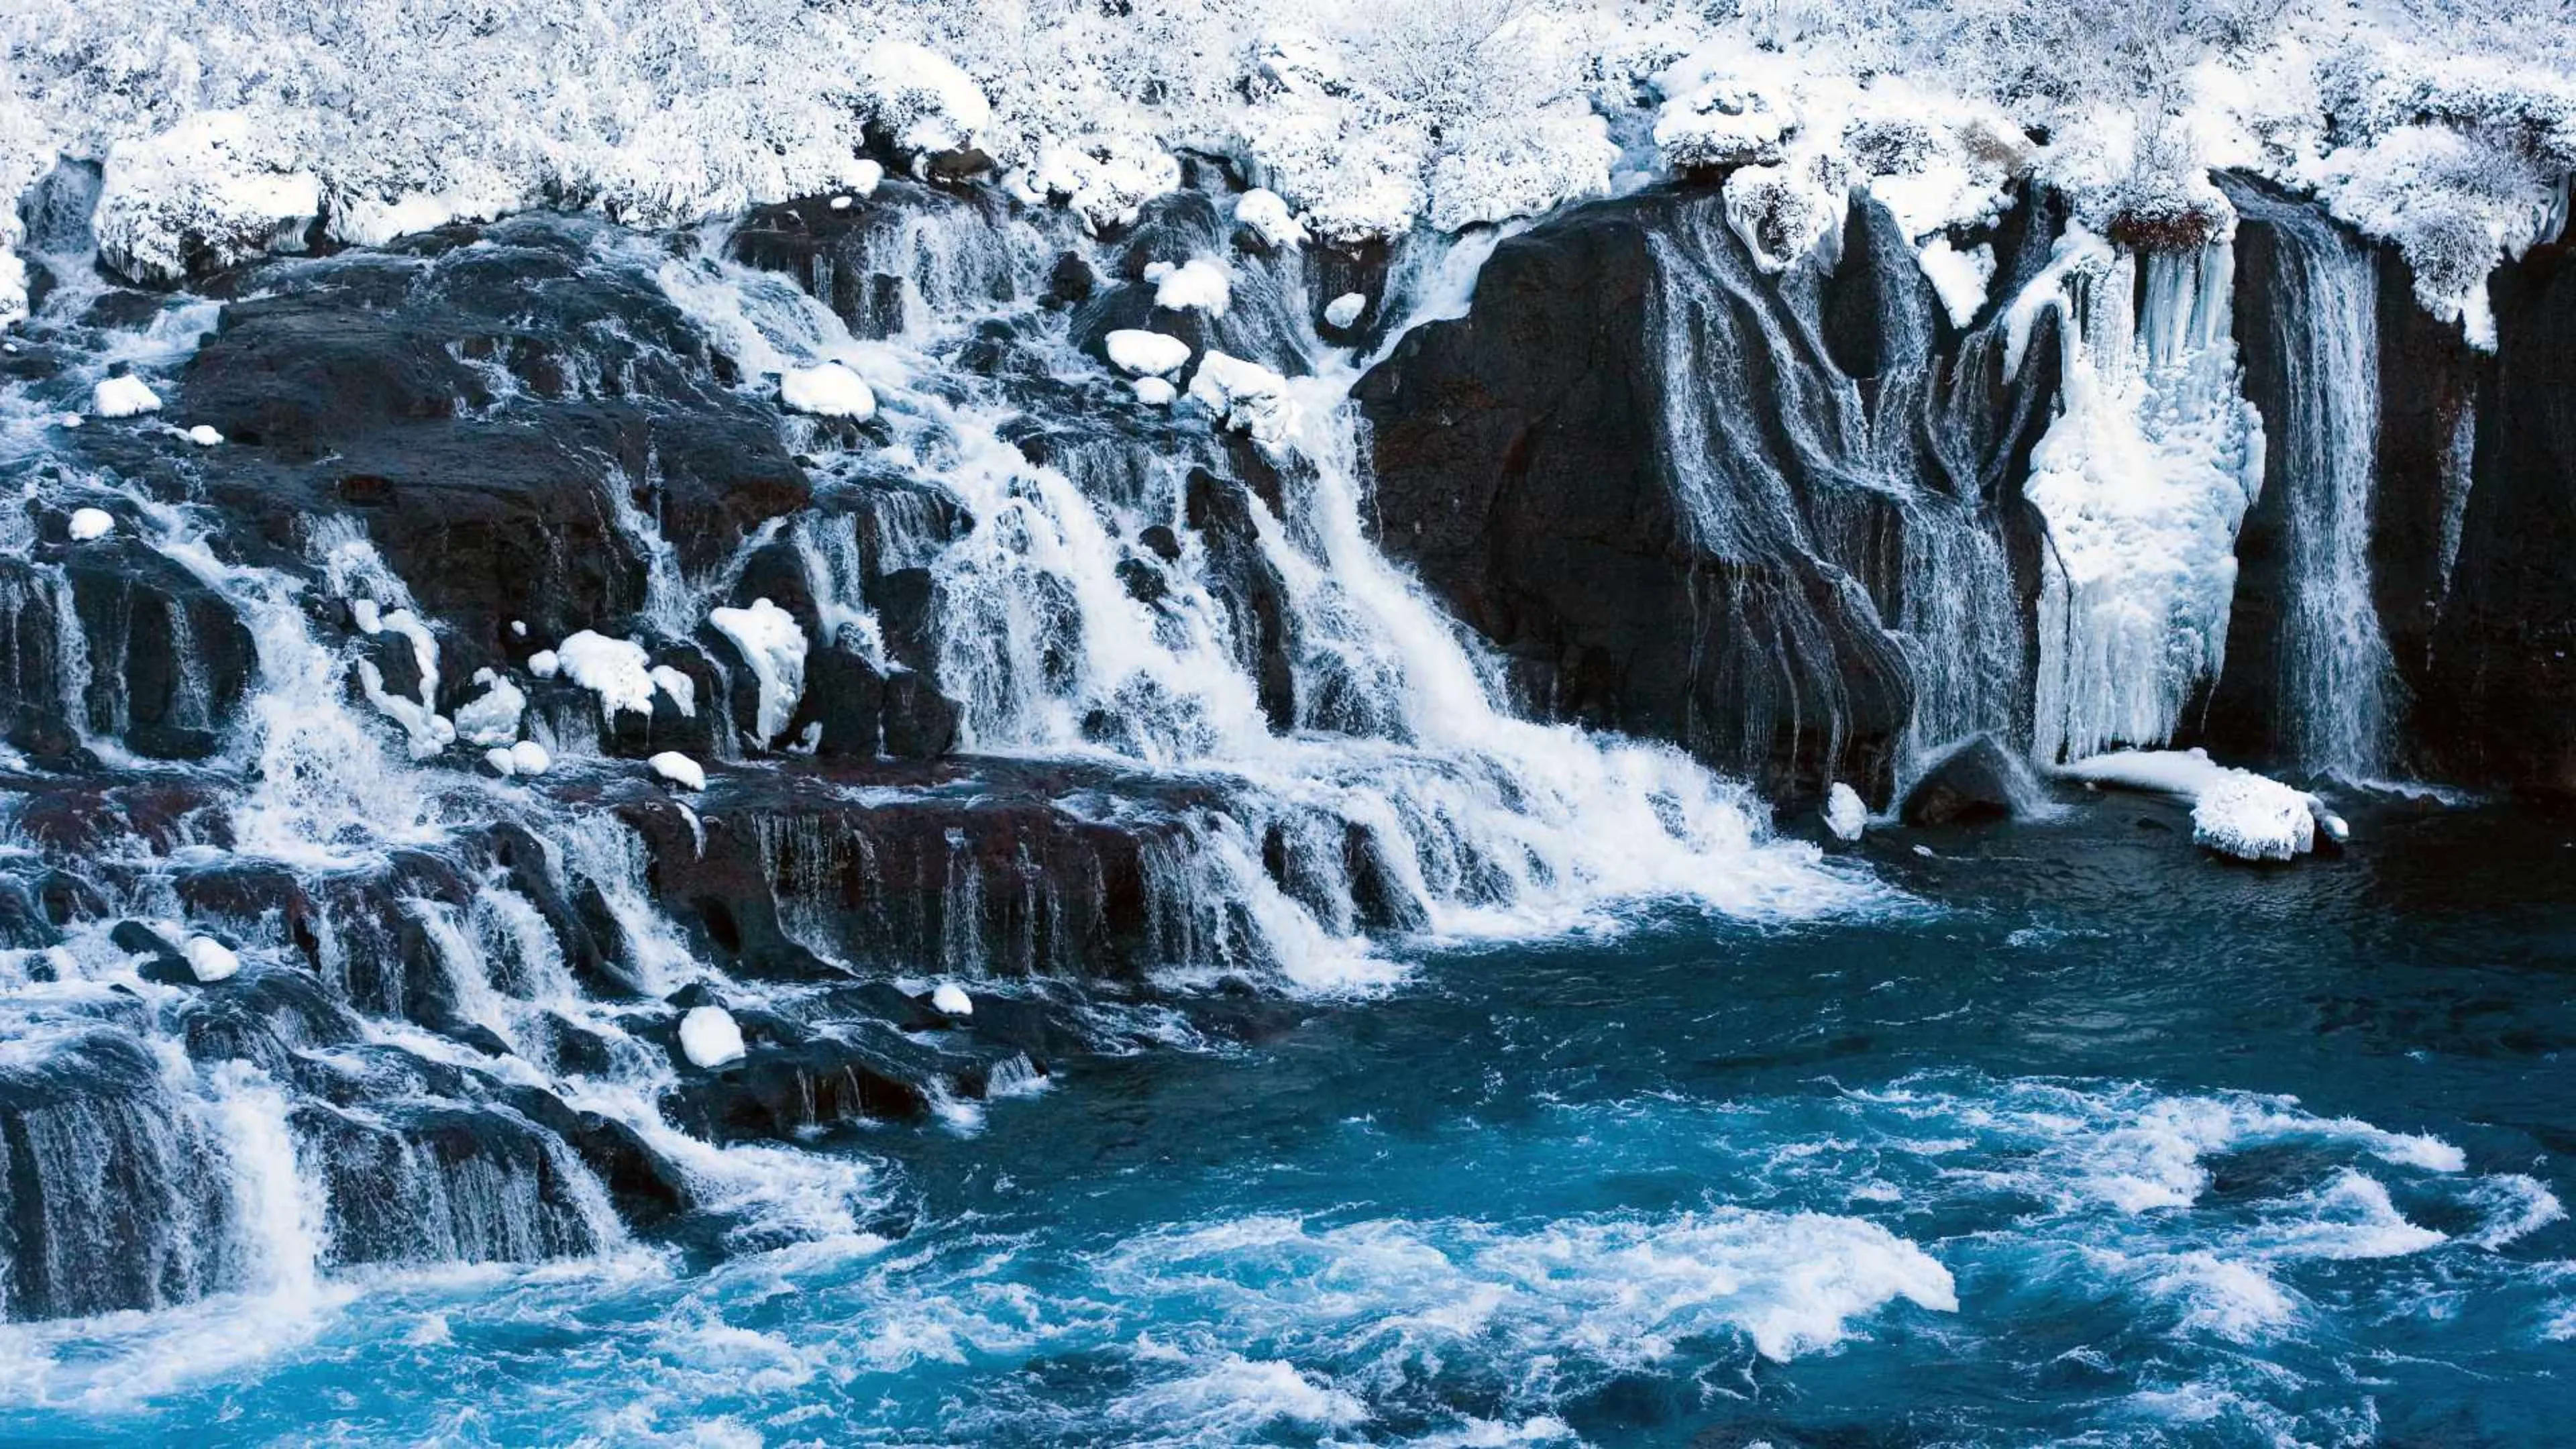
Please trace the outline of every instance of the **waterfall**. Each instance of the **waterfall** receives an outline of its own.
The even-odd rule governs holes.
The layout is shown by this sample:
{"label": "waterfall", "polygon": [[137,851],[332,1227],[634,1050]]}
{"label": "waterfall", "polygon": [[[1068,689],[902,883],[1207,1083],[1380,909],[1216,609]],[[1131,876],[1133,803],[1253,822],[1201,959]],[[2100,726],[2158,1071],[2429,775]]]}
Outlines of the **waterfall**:
{"label": "waterfall", "polygon": [[2260,418],[2243,398],[2231,326],[2234,249],[2224,240],[2184,252],[2137,256],[2077,227],[2059,240],[2052,261],[2007,310],[2016,362],[2041,314],[2058,317],[2062,360],[2058,414],[2033,455],[2026,493],[2048,524],[2039,613],[2033,752],[2043,764],[2079,759],[2117,745],[2152,746],[2170,739],[2190,698],[2221,673],[2236,574],[2235,537],[2263,476],[2264,440]]}
{"label": "waterfall", "polygon": [[[2239,209],[2271,226],[2271,343],[2285,366],[2283,409],[2271,444],[2282,488],[2286,601],[2279,628],[2280,719],[2296,765],[2368,779],[2386,765],[2393,662],[2372,591],[2369,557],[2379,424],[2380,380],[2374,256],[2360,241],[2309,206],[2242,197]],[[2446,506],[2444,575],[2453,533]]]}

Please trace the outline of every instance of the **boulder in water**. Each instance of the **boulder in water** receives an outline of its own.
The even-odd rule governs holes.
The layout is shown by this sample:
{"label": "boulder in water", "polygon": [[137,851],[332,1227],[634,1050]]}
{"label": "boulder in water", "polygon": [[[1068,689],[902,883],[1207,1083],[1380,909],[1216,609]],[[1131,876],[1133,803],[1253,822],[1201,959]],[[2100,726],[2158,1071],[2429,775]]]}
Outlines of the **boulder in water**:
{"label": "boulder in water", "polygon": [[1901,818],[1910,826],[1939,826],[2011,819],[2015,814],[2020,765],[1993,735],[1978,735],[1958,746],[1932,768],[1909,791],[1901,807]]}

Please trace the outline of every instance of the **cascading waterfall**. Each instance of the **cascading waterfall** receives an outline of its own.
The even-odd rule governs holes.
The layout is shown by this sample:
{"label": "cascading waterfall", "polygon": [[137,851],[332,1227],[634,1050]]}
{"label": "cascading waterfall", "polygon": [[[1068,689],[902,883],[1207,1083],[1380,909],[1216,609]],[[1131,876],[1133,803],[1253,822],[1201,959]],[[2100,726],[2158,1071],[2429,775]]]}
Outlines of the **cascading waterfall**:
{"label": "cascading waterfall", "polygon": [[2240,196],[2239,208],[2269,224],[2276,239],[2271,279],[2273,344],[2285,364],[2285,412],[2272,443],[2283,487],[2287,603],[2280,625],[2281,718],[2297,765],[2368,779],[2386,765],[2393,662],[2372,591],[2369,553],[2379,420],[2379,353],[2374,256],[2360,241],[2309,208]]}
{"label": "cascading waterfall", "polygon": [[2029,284],[2008,310],[2015,364],[2042,312],[2058,316],[2062,358],[2058,415],[2032,457],[2027,493],[2049,527],[2039,609],[2033,752],[2043,764],[2079,759],[2117,745],[2151,747],[2170,739],[2192,694],[2220,673],[2236,575],[2235,536],[2263,477],[2264,438],[2260,418],[2243,398],[2231,326],[2234,250],[2226,239],[2179,253],[2133,254],[2077,227],[2060,239],[2050,266]]}
{"label": "cascading waterfall", "polygon": [[[1984,731],[2019,734],[2027,642],[1999,524],[1979,496],[1981,427],[1942,398],[1928,346],[1933,320],[1901,244],[1868,265],[1898,268],[1883,326],[1897,340],[1867,390],[1830,355],[1813,274],[1766,278],[1715,203],[1681,204],[1648,238],[1655,264],[1646,327],[1658,341],[1664,456],[1695,547],[1740,569],[1808,559],[1823,570],[1840,609],[1822,612],[1794,586],[1772,589],[1769,638],[1743,641],[1736,652],[1777,657],[1782,698],[1762,699],[1754,686],[1732,703],[1750,722],[1767,713],[1827,738],[1825,757],[1839,757],[1851,722],[1842,660],[1883,628],[1901,651],[1913,695],[1897,772],[1900,784],[1948,743]],[[1965,342],[1961,372],[1979,378],[1992,369],[2003,346],[1991,327]]]}
{"label": "cascading waterfall", "polygon": [[[389,277],[423,324],[466,334],[415,367],[460,389],[402,424],[518,440],[528,418],[644,416],[548,460],[548,487],[593,494],[559,513],[595,543],[524,551],[491,618],[455,618],[459,580],[402,563],[423,540],[373,505],[409,486],[315,454],[328,503],[252,538],[220,501],[254,437],[211,450],[148,418],[85,454],[60,420],[110,359],[146,368],[175,397],[212,308],[187,301],[128,334],[80,322],[90,292],[58,291],[33,334],[76,361],[54,383],[10,385],[0,422],[25,505],[0,584],[14,651],[0,875],[0,990],[13,1044],[0,1069],[9,1317],[68,1317],[236,1294],[303,1314],[347,1273],[597,1255],[685,1219],[695,1240],[746,1246],[866,1231],[883,1195],[865,1161],[790,1145],[857,1117],[918,1110],[971,1117],[970,1097],[1030,1091],[1043,1077],[1029,1046],[938,1029],[922,973],[960,979],[1101,1042],[1198,1040],[1183,1013],[1123,989],[1377,990],[1403,973],[1374,943],[1387,934],[1546,931],[1625,899],[1678,896],[1757,915],[1811,913],[1870,895],[1803,846],[1767,843],[1753,797],[1672,750],[1515,718],[1493,665],[1370,540],[1351,386],[1363,365],[1316,338],[1307,257],[1235,255],[1212,211],[1183,216],[1153,243],[1227,268],[1233,304],[1178,325],[1272,383],[1251,437],[1136,401],[1038,300],[1065,249],[1123,264],[1054,214],[908,187],[801,269],[765,270],[758,223],[651,244],[594,224],[533,219],[491,246],[283,263],[282,307]],[[649,429],[690,406],[766,420],[811,491],[714,548],[688,532],[695,462]],[[817,759],[822,723],[747,740],[735,690],[780,688],[739,632],[788,606],[822,670],[758,708],[765,723],[850,681],[920,708],[856,758]],[[1460,313],[1492,235],[1402,250],[1377,305],[1415,319]],[[865,427],[777,410],[775,377],[828,361],[863,378],[879,404]],[[687,1063],[674,1024],[697,1001],[740,1016],[752,1056],[723,1075]],[[547,333],[537,293],[476,293],[512,265],[543,265],[581,308],[624,307],[615,324]],[[666,792],[635,760],[677,735],[720,765],[706,796]],[[109,658],[81,568],[142,601]],[[153,649],[173,654],[155,736],[122,704]],[[109,510],[109,542],[65,541],[72,506]],[[609,617],[564,617],[576,588],[624,600]]]}

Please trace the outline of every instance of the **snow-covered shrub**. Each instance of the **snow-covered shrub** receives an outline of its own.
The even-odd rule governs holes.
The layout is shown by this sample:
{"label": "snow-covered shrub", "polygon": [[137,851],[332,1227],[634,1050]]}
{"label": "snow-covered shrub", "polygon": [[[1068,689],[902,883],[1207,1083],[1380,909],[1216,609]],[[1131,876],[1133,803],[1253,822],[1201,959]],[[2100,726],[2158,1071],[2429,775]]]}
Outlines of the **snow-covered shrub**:
{"label": "snow-covered shrub", "polygon": [[122,141],[109,150],[93,225],[103,262],[133,281],[164,285],[177,283],[193,271],[223,267],[269,250],[300,250],[303,232],[319,215],[322,197],[317,179],[299,166],[301,152],[290,119],[227,110],[198,112],[155,135]]}

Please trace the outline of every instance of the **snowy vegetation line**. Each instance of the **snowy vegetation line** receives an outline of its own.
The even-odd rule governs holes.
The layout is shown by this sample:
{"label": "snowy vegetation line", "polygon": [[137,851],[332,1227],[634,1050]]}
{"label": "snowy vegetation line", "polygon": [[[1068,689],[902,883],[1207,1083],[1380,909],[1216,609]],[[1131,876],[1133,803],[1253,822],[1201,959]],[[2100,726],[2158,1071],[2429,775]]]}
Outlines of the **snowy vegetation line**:
{"label": "snowy vegetation line", "polygon": [[[1904,221],[1954,312],[1980,300],[1991,264],[1950,241],[1994,212],[2010,180],[2034,177],[2063,189],[2090,230],[2149,249],[2211,239],[2233,224],[2209,171],[2237,167],[2320,196],[2342,217],[2403,247],[2426,305],[2485,339],[2488,270],[2562,225],[2576,150],[2576,20],[2559,0],[1492,0],[715,0],[683,7],[642,0],[182,0],[147,8],[28,0],[0,16],[0,188],[14,198],[65,156],[104,164],[101,251],[120,272],[150,282],[323,234],[353,243],[534,206],[587,207],[640,226],[672,225],[792,196],[872,187],[883,156],[920,169],[990,167],[1013,189],[1111,227],[1180,179],[1179,151],[1221,155],[1287,203],[1278,224],[1333,245],[1519,217],[1679,171],[1723,169],[1737,227],[1780,264],[1831,231],[1854,188],[1876,194]],[[14,210],[0,220],[0,317],[23,308],[22,225]]]}

